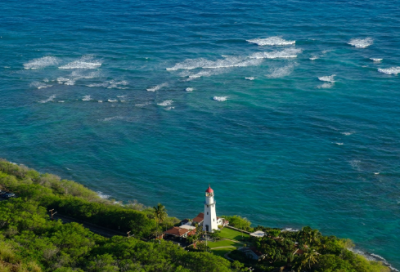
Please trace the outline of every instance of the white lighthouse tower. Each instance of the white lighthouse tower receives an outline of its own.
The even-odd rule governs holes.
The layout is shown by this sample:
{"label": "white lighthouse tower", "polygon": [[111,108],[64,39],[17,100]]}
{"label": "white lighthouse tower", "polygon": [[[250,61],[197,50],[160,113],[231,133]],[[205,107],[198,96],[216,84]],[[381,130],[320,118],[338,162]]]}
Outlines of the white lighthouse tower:
{"label": "white lighthouse tower", "polygon": [[212,232],[215,230],[218,230],[218,223],[216,213],[216,206],[215,208],[216,203],[214,199],[214,193],[213,189],[209,186],[207,190],[205,192],[206,200],[205,198],[204,209],[204,216],[203,227],[203,231]]}

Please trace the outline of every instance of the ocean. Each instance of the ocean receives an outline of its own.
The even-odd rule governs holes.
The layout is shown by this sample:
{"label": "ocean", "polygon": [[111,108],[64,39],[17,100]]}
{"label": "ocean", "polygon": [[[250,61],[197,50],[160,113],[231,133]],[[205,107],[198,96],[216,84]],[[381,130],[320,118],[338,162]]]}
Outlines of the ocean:
{"label": "ocean", "polygon": [[126,202],[136,200],[146,205],[165,204],[170,215],[190,219],[203,210],[204,193],[209,183],[215,191],[218,215],[238,215],[246,217],[256,225],[285,228],[300,228],[306,225],[320,229],[323,234],[353,239],[359,250],[385,258],[393,267],[400,268],[400,132],[399,127],[400,107],[400,1],[234,1],[97,1],[31,1],[3,1],[0,11],[0,157],[79,182],[107,197]]}

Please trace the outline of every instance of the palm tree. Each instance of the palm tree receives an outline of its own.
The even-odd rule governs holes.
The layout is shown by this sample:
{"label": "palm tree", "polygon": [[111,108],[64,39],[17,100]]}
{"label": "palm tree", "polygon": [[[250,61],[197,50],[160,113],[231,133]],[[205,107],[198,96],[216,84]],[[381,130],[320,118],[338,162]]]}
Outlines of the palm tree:
{"label": "palm tree", "polygon": [[157,238],[158,236],[158,231],[159,223],[162,223],[166,217],[167,216],[167,212],[166,208],[162,204],[158,203],[158,205],[153,207],[153,211],[157,225]]}
{"label": "palm tree", "polygon": [[313,265],[317,263],[318,262],[317,258],[319,254],[319,253],[314,250],[310,250],[310,251],[304,253],[303,256],[302,264],[307,265],[308,262],[309,269],[311,269],[311,265]]}

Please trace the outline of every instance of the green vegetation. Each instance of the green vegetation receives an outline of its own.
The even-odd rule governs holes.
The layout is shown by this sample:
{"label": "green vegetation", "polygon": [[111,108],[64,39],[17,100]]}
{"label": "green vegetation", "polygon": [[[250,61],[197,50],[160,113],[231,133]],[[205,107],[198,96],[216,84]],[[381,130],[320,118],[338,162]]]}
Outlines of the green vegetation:
{"label": "green vegetation", "polygon": [[[166,227],[174,226],[180,220],[168,216],[165,206],[159,204],[151,209],[135,202],[124,205],[114,201],[102,199],[94,192],[77,183],[48,174],[41,174],[31,169],[0,160],[0,189],[12,191],[19,197],[0,202],[0,271],[20,272],[31,271],[54,271],[58,272],[81,271],[141,271],[249,271],[244,265],[251,266],[257,271],[275,271],[282,266],[297,271],[322,272],[346,271],[355,272],[385,272],[390,270],[378,262],[371,262],[347,249],[352,246],[351,241],[323,235],[317,230],[306,227],[298,232],[283,232],[279,230],[259,226],[255,229],[264,231],[268,234],[262,238],[251,237],[247,234],[227,228],[211,235],[214,242],[208,242],[208,249],[201,240],[201,226],[195,236],[187,238],[198,245],[188,251],[170,242],[152,239]],[[60,214],[114,230],[128,232],[135,237],[115,236],[109,239],[96,234],[77,223],[64,223],[60,220],[50,220],[49,209],[54,209]],[[232,226],[252,232],[251,223],[247,219],[236,216],[227,216]],[[235,249],[244,246],[254,247],[262,256],[259,261],[250,260],[243,252]],[[227,254],[236,261],[230,262],[221,256]]]}
{"label": "green vegetation", "polygon": [[[154,209],[147,209],[135,203],[126,205],[116,204],[112,201],[102,199],[93,192],[75,182],[62,180],[55,176],[46,174],[41,174],[28,168],[0,160],[0,185],[2,190],[6,189],[17,193],[18,198],[0,202],[0,271],[55,271],[59,272],[80,271],[180,271],[240,271],[227,260],[218,256],[205,252],[189,252],[170,242],[162,241],[146,242],[135,238],[144,238],[152,235],[158,231],[154,213]],[[60,221],[51,221],[47,210],[54,208],[60,213],[64,214],[106,227],[130,231],[135,234],[134,238],[115,236],[110,239],[93,233],[78,223],[70,223],[64,224]],[[159,223],[170,224],[176,220],[168,218],[165,214],[157,219]]]}
{"label": "green vegetation", "polygon": [[248,238],[251,236],[249,234],[240,232],[232,229],[226,228],[225,228],[221,230],[220,233],[221,238],[225,238],[229,239],[238,240],[240,241],[243,238],[241,237]]}

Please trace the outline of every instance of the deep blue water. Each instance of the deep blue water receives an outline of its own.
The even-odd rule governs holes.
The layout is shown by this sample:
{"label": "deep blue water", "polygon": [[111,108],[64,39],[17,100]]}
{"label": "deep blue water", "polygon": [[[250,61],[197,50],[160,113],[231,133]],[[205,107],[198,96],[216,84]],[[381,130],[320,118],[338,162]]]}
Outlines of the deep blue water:
{"label": "deep blue water", "polygon": [[256,225],[298,228],[306,224],[325,233],[353,239],[360,249],[382,256],[396,267],[400,268],[400,162],[399,120],[400,114],[400,1],[207,1],[23,1],[3,1],[0,12],[0,157],[80,182],[115,199],[126,201],[136,199],[146,205],[165,204],[170,214],[181,218],[193,217],[203,209],[203,192],[210,183],[216,193],[217,214],[237,214],[247,217]]}

